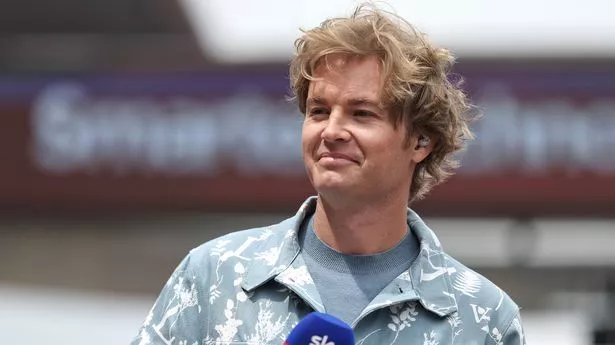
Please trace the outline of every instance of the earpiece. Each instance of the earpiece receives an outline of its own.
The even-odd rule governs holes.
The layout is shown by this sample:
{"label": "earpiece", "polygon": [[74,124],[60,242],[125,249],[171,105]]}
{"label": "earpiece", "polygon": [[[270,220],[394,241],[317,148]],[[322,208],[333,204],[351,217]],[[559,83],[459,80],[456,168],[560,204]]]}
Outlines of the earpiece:
{"label": "earpiece", "polygon": [[429,145],[430,141],[429,137],[422,135],[421,135],[418,141],[418,147],[427,147]]}

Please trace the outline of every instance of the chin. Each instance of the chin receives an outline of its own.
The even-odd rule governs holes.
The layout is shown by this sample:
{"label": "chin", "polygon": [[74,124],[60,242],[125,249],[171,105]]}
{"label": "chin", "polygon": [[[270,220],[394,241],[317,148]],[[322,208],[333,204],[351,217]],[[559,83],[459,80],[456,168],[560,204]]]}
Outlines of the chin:
{"label": "chin", "polygon": [[309,178],[313,187],[318,193],[335,192],[339,192],[355,187],[357,181],[354,175],[347,172],[328,170],[321,170],[317,168],[311,171]]}
{"label": "chin", "polygon": [[353,184],[341,179],[328,179],[324,180],[317,180],[314,184],[315,189],[317,190],[319,194],[336,193],[347,191],[349,188],[353,188]]}

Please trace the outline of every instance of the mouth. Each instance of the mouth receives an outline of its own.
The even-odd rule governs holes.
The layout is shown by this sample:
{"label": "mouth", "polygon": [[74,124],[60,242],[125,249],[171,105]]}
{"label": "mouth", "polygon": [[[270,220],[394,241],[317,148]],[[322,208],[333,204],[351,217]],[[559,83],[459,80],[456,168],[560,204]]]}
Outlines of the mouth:
{"label": "mouth", "polygon": [[344,154],[340,153],[327,152],[320,154],[318,157],[318,161],[325,160],[330,161],[334,161],[343,160],[358,164],[359,164],[359,161],[351,156]]}

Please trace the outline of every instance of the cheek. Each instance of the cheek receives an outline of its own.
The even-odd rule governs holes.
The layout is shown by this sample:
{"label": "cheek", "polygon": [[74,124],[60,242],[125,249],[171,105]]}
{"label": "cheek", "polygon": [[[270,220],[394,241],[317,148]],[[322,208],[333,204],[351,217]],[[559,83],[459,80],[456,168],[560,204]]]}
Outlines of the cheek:
{"label": "cheek", "polygon": [[385,140],[379,141],[372,146],[373,148],[371,154],[376,156],[376,159],[382,169],[389,170],[404,170],[409,169],[412,152],[403,146],[403,142],[397,138],[390,138],[390,140]]}
{"label": "cheek", "polygon": [[304,155],[307,153],[312,152],[319,143],[319,136],[316,128],[312,125],[303,125],[301,136],[302,148]]}

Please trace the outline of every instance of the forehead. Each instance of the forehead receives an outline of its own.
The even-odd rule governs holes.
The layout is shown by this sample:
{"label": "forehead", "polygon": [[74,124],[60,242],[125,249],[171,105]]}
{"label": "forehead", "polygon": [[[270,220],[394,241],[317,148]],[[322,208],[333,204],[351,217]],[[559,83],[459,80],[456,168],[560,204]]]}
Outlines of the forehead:
{"label": "forehead", "polygon": [[368,98],[374,101],[380,102],[381,91],[382,87],[381,66],[377,57],[353,57],[341,54],[333,54],[325,57],[317,66],[314,72],[315,79],[310,84],[309,94],[313,95],[339,97]]}

